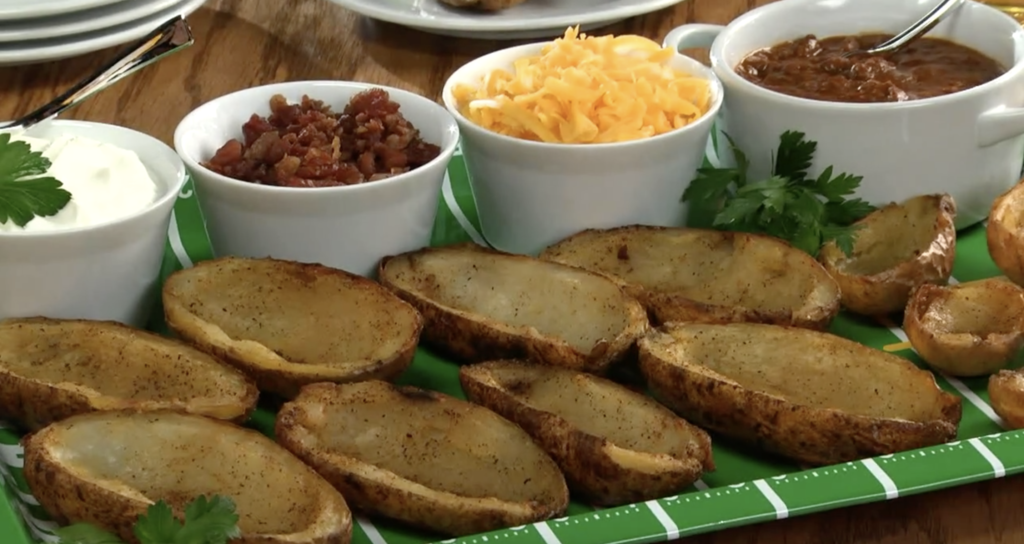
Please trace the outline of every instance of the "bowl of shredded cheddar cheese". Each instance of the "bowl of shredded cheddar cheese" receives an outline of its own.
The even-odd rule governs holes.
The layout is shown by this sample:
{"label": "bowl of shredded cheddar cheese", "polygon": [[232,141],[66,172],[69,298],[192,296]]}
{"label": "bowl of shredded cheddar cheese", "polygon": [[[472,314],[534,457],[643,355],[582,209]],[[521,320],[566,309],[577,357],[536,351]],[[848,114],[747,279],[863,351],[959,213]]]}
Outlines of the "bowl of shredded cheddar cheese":
{"label": "bowl of shredded cheddar cheese", "polygon": [[443,102],[461,127],[462,149],[485,237],[492,246],[508,252],[533,254],[549,244],[580,230],[636,224],[679,226],[685,222],[686,208],[680,197],[702,161],[714,120],[722,102],[722,87],[712,71],[695,60],[641,36],[589,36],[572,27],[558,40],[504,49],[474,60],[455,71],[443,89]]}

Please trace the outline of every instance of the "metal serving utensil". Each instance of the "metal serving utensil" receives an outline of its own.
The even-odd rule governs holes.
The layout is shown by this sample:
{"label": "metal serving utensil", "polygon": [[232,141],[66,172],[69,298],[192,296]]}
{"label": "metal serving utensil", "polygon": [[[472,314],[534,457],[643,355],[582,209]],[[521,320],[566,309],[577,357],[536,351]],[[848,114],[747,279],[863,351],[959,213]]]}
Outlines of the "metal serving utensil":
{"label": "metal serving utensil", "polygon": [[859,56],[870,56],[894,53],[925,34],[931,30],[947,16],[963,5],[965,0],[944,0],[938,4],[923,17],[899,34],[888,40],[869,49],[849,52],[843,55],[844,57]]}
{"label": "metal serving utensil", "polygon": [[111,61],[48,103],[15,121],[0,125],[0,129],[5,131],[25,129],[52,118],[77,105],[93,94],[146,66],[172,53],[192,45],[194,40],[190,26],[182,17],[177,16],[162,25],[135,44],[126,48]]}

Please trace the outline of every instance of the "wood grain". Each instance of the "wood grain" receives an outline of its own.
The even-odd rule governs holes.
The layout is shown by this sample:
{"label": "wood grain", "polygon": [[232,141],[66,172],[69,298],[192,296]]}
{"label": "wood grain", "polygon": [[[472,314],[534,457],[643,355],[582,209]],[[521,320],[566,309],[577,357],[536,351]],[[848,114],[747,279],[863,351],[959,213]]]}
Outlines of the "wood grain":
{"label": "wood grain", "polygon": [[[403,88],[436,98],[446,77],[459,65],[477,56],[507,46],[509,42],[474,41],[435,36],[361,18],[324,0],[213,0],[190,18],[198,40],[196,46],[114,85],[65,117],[119,124],[145,132],[170,143],[176,123],[193,108],[210,99],[240,89],[278,81],[328,79],[359,80]],[[694,544],[1024,544],[1024,478],[1011,478],[913,497],[725,531],[686,540]],[[101,64],[114,50],[109,50],[75,59],[36,66],[0,69],[0,119],[10,119],[34,109]],[[602,32],[641,34],[659,40],[671,27],[688,22],[723,23],[768,0],[690,0],[677,6],[606,28]]]}

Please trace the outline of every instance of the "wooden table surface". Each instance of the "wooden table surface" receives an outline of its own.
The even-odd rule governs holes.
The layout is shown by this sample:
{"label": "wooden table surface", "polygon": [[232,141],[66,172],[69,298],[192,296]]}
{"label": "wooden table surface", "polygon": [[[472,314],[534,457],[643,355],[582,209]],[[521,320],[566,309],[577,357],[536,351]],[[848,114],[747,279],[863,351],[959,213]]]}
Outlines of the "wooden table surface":
{"label": "wooden table surface", "polygon": [[[510,44],[506,42],[473,41],[433,36],[362,18],[324,0],[213,0],[190,18],[198,45],[126,79],[64,116],[118,124],[154,135],[170,144],[175,125],[187,112],[210,99],[240,89],[278,81],[327,79],[356,80],[404,88],[436,99],[447,76],[465,61]],[[929,494],[714,533],[686,540],[690,543],[717,544],[1024,544],[1024,478],[1008,478]],[[99,66],[113,51],[105,51],[76,59],[28,67],[0,69],[0,119],[10,119],[29,112]],[[642,34],[659,41],[672,26],[688,22],[723,23],[768,0],[690,0],[677,6],[606,28],[602,32]]]}

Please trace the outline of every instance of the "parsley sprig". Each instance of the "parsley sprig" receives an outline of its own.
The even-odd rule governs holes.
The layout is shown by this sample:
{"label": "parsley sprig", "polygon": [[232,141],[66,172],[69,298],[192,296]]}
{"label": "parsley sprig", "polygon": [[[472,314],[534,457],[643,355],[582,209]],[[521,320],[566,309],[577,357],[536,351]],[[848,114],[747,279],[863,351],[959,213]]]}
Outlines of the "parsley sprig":
{"label": "parsley sprig", "polygon": [[23,227],[36,216],[54,216],[71,201],[71,193],[64,189],[62,183],[53,177],[45,175],[52,164],[42,153],[32,151],[28,143],[20,141],[11,141],[11,133],[0,133],[0,223],[13,221],[16,226]]}
{"label": "parsley sprig", "polygon": [[[133,529],[134,534],[141,544],[225,544],[231,539],[238,538],[241,533],[237,526],[238,516],[235,512],[235,505],[231,499],[216,495],[208,499],[204,496],[198,497],[186,507],[183,522],[176,519],[170,506],[162,500],[148,507],[146,515],[140,516]],[[122,540],[115,535],[88,523],[78,523],[57,530],[56,535],[59,539],[59,544],[124,544]]]}
{"label": "parsley sprig", "polygon": [[720,229],[768,234],[788,241],[794,246],[814,256],[825,242],[834,241],[846,255],[852,252],[857,228],[853,224],[876,208],[860,198],[846,198],[854,194],[863,177],[844,173],[834,175],[832,167],[827,167],[817,178],[809,178],[808,173],[817,145],[814,141],[805,140],[802,132],[788,131],[781,135],[779,145],[772,159],[772,175],[764,180],[748,181],[749,159],[726,134],[737,165],[727,168],[701,167],[683,195],[683,200],[702,206],[712,206],[714,213],[712,226]]}

